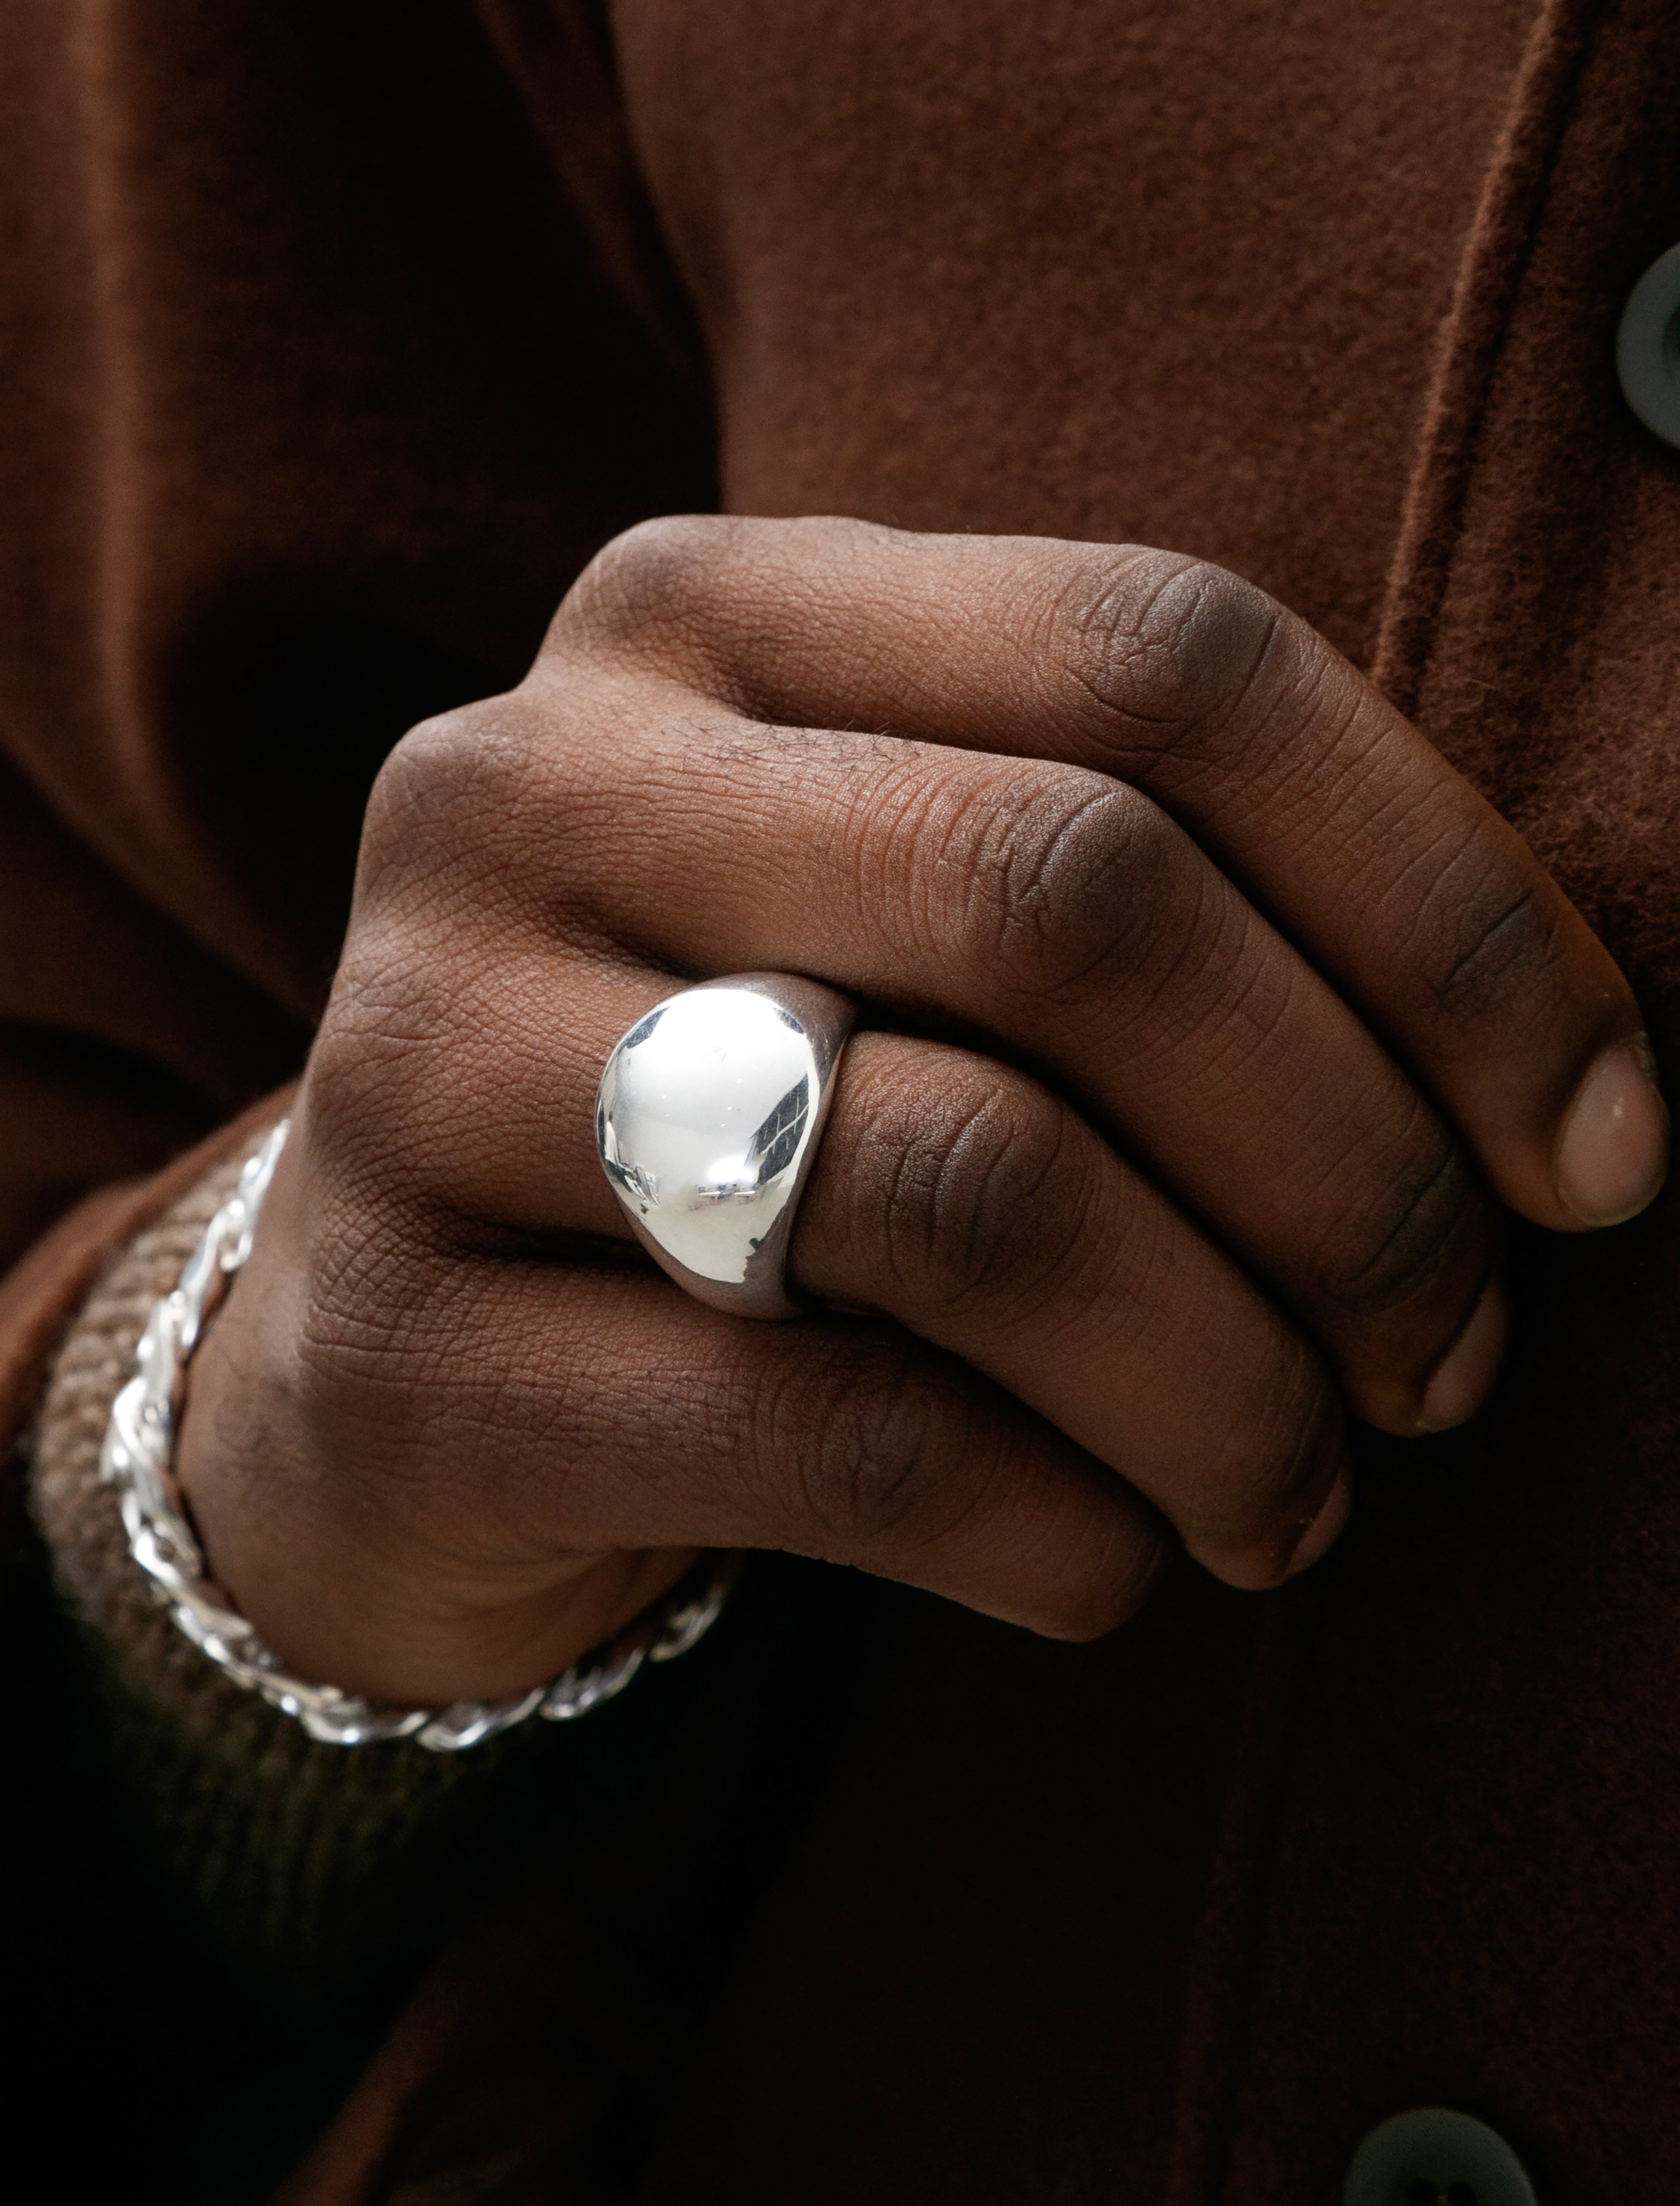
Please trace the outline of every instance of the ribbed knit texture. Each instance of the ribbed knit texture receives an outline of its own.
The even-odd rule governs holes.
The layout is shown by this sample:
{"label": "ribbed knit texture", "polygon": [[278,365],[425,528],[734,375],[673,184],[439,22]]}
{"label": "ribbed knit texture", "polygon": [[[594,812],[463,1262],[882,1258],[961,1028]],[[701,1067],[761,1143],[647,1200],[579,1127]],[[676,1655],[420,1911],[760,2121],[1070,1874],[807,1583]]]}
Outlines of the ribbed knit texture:
{"label": "ribbed knit texture", "polygon": [[419,1956],[442,1932],[458,1881],[443,1872],[468,1863],[483,1834],[483,1808],[511,1756],[540,1755],[555,1736],[533,1731],[461,1756],[438,1756],[404,1741],[349,1749],[313,1743],[298,1723],[225,1678],[156,1606],[128,1551],[116,1492],[98,1479],[98,1455],[114,1396],[132,1372],[134,1348],[152,1303],[172,1287],[205,1226],[236,1179],[242,1155],[217,1166],[123,1253],[93,1292],[59,1354],[36,1434],[32,1502],[62,1589],[75,1611],[110,1733],[109,1750],[171,1877],[192,1894],[211,1941],[229,1958],[295,1994],[312,1997]]}

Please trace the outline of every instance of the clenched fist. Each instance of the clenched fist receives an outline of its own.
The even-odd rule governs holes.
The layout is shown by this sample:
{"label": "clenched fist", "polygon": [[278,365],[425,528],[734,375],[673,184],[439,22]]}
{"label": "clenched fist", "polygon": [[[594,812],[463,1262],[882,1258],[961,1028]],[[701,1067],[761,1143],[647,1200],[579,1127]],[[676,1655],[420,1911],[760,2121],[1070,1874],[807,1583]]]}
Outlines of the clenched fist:
{"label": "clenched fist", "polygon": [[[915,536],[849,522],[688,519],[641,527],[609,547],[576,584],[519,689],[415,729],[390,757],[370,802],[349,942],[252,1258],[195,1362],[178,1464],[215,1573],[291,1669],[402,1703],[505,1696],[551,1676],[666,1589],[706,1546],[774,1547],[857,1565],[1054,1635],[1098,1635],[1136,1607],[1173,1541],[1232,1585],[1264,1588],[1323,1553],[1346,1513],[1343,1409],[1403,1435],[1471,1415],[1496,1374],[1504,1323],[1494,1271],[1498,1205],[1559,1231],[1611,1224],[1644,1206],[1664,1175],[1666,1130],[1631,994],[1610,958],[1507,825],[1312,630],[1231,575],[1163,552],[1039,540]],[[592,1108],[600,1065],[623,1030],[685,981],[750,969],[806,974],[849,992],[861,1011],[791,1248],[790,1276],[814,1313],[787,1325],[744,1321],[691,1302],[640,1255],[596,1162]]]}

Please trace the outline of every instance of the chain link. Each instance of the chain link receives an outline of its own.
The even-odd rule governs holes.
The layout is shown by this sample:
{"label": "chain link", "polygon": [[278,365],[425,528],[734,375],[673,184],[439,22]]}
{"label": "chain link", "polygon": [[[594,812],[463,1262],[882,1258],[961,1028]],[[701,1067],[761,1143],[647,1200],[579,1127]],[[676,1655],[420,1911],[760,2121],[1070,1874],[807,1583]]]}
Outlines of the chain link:
{"label": "chain link", "polygon": [[118,1489],[130,1552],[176,1626],[230,1679],[299,1721],[313,1739],[345,1747],[407,1737],[438,1752],[465,1750],[533,1716],[560,1722],[586,1714],[623,1691],[644,1664],[675,1660],[695,1646],[720,1614],[742,1565],[739,1553],[715,1555],[698,1590],[677,1591],[550,1684],[498,1702],[458,1702],[438,1711],[396,1708],[291,1676],[211,1578],[173,1472],[175,1433],[182,1406],[186,1366],[250,1249],[263,1201],[287,1137],[289,1121],[282,1120],[245,1166],[234,1192],[214,1215],[174,1290],[154,1304],[136,1349],[134,1374],[116,1396],[101,1451],[100,1476]]}

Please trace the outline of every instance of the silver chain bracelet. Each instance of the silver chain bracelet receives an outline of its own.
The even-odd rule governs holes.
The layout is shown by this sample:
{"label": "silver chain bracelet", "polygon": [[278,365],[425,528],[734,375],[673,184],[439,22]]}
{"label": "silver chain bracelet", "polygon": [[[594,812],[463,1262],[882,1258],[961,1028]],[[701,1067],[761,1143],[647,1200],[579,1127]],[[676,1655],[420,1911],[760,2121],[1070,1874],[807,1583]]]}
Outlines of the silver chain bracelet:
{"label": "silver chain bracelet", "polygon": [[739,1554],[718,1554],[699,1591],[679,1589],[551,1683],[499,1702],[457,1702],[438,1711],[393,1708],[291,1676],[206,1571],[205,1559],[173,1473],[176,1428],[182,1405],[186,1366],[250,1249],[260,1208],[286,1139],[289,1122],[282,1120],[244,1167],[235,1192],[214,1215],[174,1290],[154,1304],[135,1351],[134,1374],[116,1397],[100,1454],[100,1476],[118,1489],[130,1552],[176,1626],[229,1678],[295,1719],[318,1741],[347,1746],[408,1737],[438,1752],[466,1749],[537,1715],[559,1722],[587,1714],[622,1691],[646,1661],[673,1660],[696,1645],[720,1614],[740,1568]]}

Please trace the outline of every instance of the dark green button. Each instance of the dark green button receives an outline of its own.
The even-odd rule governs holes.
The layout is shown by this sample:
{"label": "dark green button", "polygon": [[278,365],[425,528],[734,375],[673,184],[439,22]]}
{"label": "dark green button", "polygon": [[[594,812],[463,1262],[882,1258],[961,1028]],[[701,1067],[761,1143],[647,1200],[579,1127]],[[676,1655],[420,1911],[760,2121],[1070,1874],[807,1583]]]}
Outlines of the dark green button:
{"label": "dark green button", "polygon": [[1486,2124],[1453,2109],[1428,2108],[1402,2113],[1383,2122],[1364,2139],[1349,2166],[1343,2192],[1343,2206],[1537,2206],[1536,2197],[1522,2163],[1504,2139]]}
{"label": "dark green button", "polygon": [[1651,265],[1630,295],[1618,331],[1617,357],[1619,379],[1629,406],[1650,431],[1672,446],[1680,447],[1680,246],[1676,246]]}

